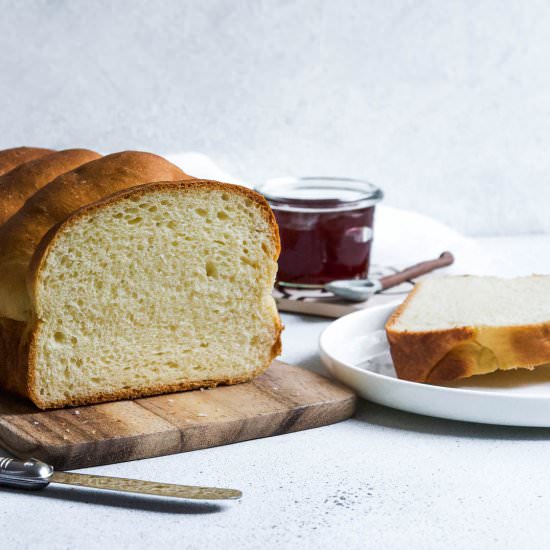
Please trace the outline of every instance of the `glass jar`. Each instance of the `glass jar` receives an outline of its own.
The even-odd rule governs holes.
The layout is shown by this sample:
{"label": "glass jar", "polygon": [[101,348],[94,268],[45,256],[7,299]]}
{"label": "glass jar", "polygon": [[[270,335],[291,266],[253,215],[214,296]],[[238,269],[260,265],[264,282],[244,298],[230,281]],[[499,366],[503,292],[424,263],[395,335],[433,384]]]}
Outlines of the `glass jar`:
{"label": "glass jar", "polygon": [[256,189],[268,200],[278,222],[282,247],[277,278],[278,282],[321,285],[331,281],[367,277],[369,268],[375,206],[383,197],[382,190],[367,182],[355,179],[326,177],[273,178]]}

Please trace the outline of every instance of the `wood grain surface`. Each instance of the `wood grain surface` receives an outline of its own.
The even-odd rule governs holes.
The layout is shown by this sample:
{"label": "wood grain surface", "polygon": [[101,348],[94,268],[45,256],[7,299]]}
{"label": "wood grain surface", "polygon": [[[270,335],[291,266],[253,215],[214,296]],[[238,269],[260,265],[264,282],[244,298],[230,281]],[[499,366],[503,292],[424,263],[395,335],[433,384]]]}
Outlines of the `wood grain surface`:
{"label": "wood grain surface", "polygon": [[0,446],[20,458],[34,457],[46,461],[58,469],[72,469],[177,453],[303,430],[333,423],[349,418],[354,412],[357,398],[353,392],[337,383],[304,369],[275,361],[263,375],[249,383],[159,396],[129,401],[121,401],[91,406],[41,412],[28,402],[5,394],[0,394]]}

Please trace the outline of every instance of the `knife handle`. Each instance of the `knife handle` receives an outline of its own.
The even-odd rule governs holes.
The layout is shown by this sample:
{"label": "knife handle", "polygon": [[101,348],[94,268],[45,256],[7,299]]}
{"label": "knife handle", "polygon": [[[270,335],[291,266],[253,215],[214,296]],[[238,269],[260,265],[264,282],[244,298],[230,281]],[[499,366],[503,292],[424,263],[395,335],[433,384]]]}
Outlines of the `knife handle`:
{"label": "knife handle", "polygon": [[31,490],[36,490],[41,489],[47,486],[54,471],[53,467],[36,459],[21,460],[5,457],[0,457],[0,485],[3,486],[13,487]]}
{"label": "knife handle", "polygon": [[397,273],[380,278],[380,282],[382,285],[382,289],[385,290],[412,279],[437,269],[451,265],[454,261],[454,257],[449,251],[445,251],[437,258],[433,260],[424,261],[407,268],[404,270]]}

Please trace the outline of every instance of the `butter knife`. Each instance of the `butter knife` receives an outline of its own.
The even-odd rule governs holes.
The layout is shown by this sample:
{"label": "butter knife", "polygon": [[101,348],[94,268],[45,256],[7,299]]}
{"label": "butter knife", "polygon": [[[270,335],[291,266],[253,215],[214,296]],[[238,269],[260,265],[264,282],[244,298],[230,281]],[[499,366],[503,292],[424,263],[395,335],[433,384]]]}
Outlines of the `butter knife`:
{"label": "butter knife", "polygon": [[154,482],[131,479],[56,471],[52,466],[36,459],[21,460],[5,457],[0,457],[0,485],[31,490],[43,489],[51,483],[57,483],[103,490],[118,491],[128,493],[135,493],[185,499],[211,500],[238,499],[242,496],[241,491],[232,489],[181,485]]}

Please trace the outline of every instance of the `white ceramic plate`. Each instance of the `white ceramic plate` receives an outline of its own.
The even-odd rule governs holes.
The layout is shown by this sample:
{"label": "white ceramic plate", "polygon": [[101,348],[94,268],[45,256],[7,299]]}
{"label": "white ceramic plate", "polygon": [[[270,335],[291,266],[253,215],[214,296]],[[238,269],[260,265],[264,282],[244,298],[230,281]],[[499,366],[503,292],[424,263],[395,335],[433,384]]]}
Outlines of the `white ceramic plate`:
{"label": "white ceramic plate", "polygon": [[323,362],[335,377],[358,392],[364,398],[383,405],[414,413],[462,421],[505,425],[539,427],[550,427],[550,365],[539,367],[533,371],[522,369],[475,377],[447,386],[440,386],[397,380],[383,328],[386,320],[398,304],[394,303],[367,309],[342,317],[331,324],[320,336],[320,351]]}

